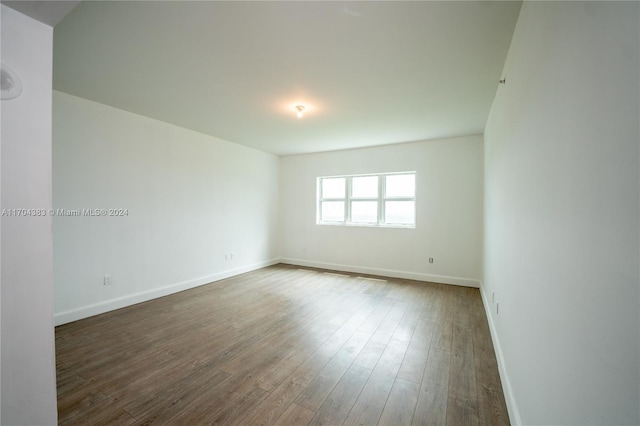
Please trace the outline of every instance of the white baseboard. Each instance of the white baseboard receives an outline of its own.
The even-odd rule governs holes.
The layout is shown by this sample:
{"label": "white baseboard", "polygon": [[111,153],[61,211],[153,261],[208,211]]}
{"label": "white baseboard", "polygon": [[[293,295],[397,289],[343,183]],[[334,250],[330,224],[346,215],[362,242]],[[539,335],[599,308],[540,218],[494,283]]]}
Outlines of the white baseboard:
{"label": "white baseboard", "polygon": [[428,274],[395,270],[356,266],[313,261],[289,258],[283,258],[279,260],[283,263],[301,266],[313,267],[340,271],[358,273],[408,279],[431,282],[477,288],[480,288],[480,281],[473,279]]}
{"label": "white baseboard", "polygon": [[219,273],[161,287],[104,301],[68,311],[53,314],[55,327],[56,326],[125,307],[182,291],[186,290],[234,276],[259,269],[279,263],[281,259],[273,259],[266,261],[257,263],[230,270],[227,270]]}
{"label": "white baseboard", "polygon": [[510,379],[507,372],[503,354],[498,335],[493,320],[491,308],[485,292],[481,285],[480,291],[484,308],[488,321],[494,349],[496,355],[501,382],[511,424],[514,425],[521,425],[522,422],[517,404],[514,397]]}
{"label": "white baseboard", "polygon": [[424,281],[470,287],[480,288],[480,281],[472,279],[428,274],[386,269],[355,266],[288,258],[277,258],[202,277],[116,298],[85,306],[75,309],[54,314],[54,322],[56,326],[125,307],[193,288],[237,275],[280,263],[342,271]]}

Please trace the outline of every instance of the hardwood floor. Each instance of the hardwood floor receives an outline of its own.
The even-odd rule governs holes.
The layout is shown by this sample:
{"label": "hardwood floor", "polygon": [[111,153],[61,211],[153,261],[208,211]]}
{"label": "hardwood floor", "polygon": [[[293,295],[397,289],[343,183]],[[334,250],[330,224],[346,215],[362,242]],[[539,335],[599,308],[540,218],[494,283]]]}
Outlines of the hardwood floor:
{"label": "hardwood floor", "polygon": [[240,425],[500,425],[509,423],[495,357],[479,290],[399,279],[385,279],[278,265],[58,327],[56,337],[59,424],[66,425],[143,425],[156,424],[189,425],[209,424]]}

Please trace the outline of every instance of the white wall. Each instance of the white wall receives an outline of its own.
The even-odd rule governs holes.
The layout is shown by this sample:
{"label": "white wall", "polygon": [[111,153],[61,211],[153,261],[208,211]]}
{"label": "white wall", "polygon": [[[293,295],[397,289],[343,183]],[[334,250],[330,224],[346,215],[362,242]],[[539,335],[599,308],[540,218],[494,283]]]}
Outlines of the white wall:
{"label": "white wall", "polygon": [[[53,259],[51,225],[51,217],[3,216],[1,220],[2,235],[1,244],[1,425],[50,425],[57,423],[53,318]],[[22,78],[23,92],[17,99],[1,101],[1,194],[0,201],[2,209],[47,209],[51,207],[51,115],[52,29],[1,4],[1,60]]]}
{"label": "white wall", "polygon": [[[54,92],[53,170],[54,184],[54,208],[59,209],[128,208],[128,217],[54,217],[54,256],[56,288],[55,304],[56,320],[59,324],[184,289],[271,264],[278,258],[278,157],[158,121],[59,92]],[[111,275],[113,285],[103,286],[104,275]],[[234,254],[233,260],[225,260],[225,254]]]}
{"label": "white wall", "polygon": [[[469,137],[402,144],[379,147],[283,157],[281,161],[281,183],[282,251],[283,261],[298,264],[472,286],[478,286],[482,275],[482,181],[483,177],[482,136]],[[316,178],[320,176],[390,172],[417,171],[416,229],[355,227],[316,225]],[[427,263],[429,256],[434,258],[434,264]]]}
{"label": "white wall", "polygon": [[[639,2],[524,2],[504,69],[507,84],[499,88],[485,131],[485,274],[482,288],[499,355],[512,422],[519,424],[640,424],[639,283],[639,154],[640,132]],[[499,305],[499,315],[490,299],[494,292]]]}

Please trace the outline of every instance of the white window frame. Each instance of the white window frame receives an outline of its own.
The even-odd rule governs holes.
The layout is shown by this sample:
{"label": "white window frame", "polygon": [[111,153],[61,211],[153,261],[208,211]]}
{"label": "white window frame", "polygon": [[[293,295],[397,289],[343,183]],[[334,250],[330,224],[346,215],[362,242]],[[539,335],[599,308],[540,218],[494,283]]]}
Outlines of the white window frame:
{"label": "white window frame", "polygon": [[[406,171],[402,172],[361,174],[353,175],[322,176],[317,178],[316,215],[316,224],[321,225],[354,226],[398,228],[416,228],[417,217],[416,212],[416,200],[417,186],[416,171]],[[407,224],[385,223],[385,203],[388,201],[413,201],[414,211],[414,224]],[[392,175],[414,175],[415,183],[414,196],[410,197],[386,197],[386,177]],[[351,217],[352,201],[373,201],[377,202],[377,222],[366,223],[364,222],[352,222]],[[360,177],[378,177],[378,197],[352,197],[352,179]],[[343,221],[322,221],[322,202],[340,201],[344,202],[345,213]],[[334,179],[337,178],[345,178],[345,192],[344,197],[323,197],[322,190],[322,181],[325,179]]]}

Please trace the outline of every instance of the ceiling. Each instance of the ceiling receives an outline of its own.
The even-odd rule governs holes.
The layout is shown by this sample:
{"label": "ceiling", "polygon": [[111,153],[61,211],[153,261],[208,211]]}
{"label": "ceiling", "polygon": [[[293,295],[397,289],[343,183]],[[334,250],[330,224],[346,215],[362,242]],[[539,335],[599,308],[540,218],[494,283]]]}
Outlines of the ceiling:
{"label": "ceiling", "polygon": [[68,0],[31,1],[25,0],[3,0],[0,2],[21,13],[50,26],[54,26],[58,23],[76,6],[81,2],[77,0],[72,1]]}
{"label": "ceiling", "polygon": [[[482,133],[495,94],[521,4],[517,2],[398,1],[392,2],[291,2],[83,1],[54,28],[54,89],[278,155],[307,153],[442,138]],[[305,116],[299,120],[294,112],[296,104],[306,105]]]}

